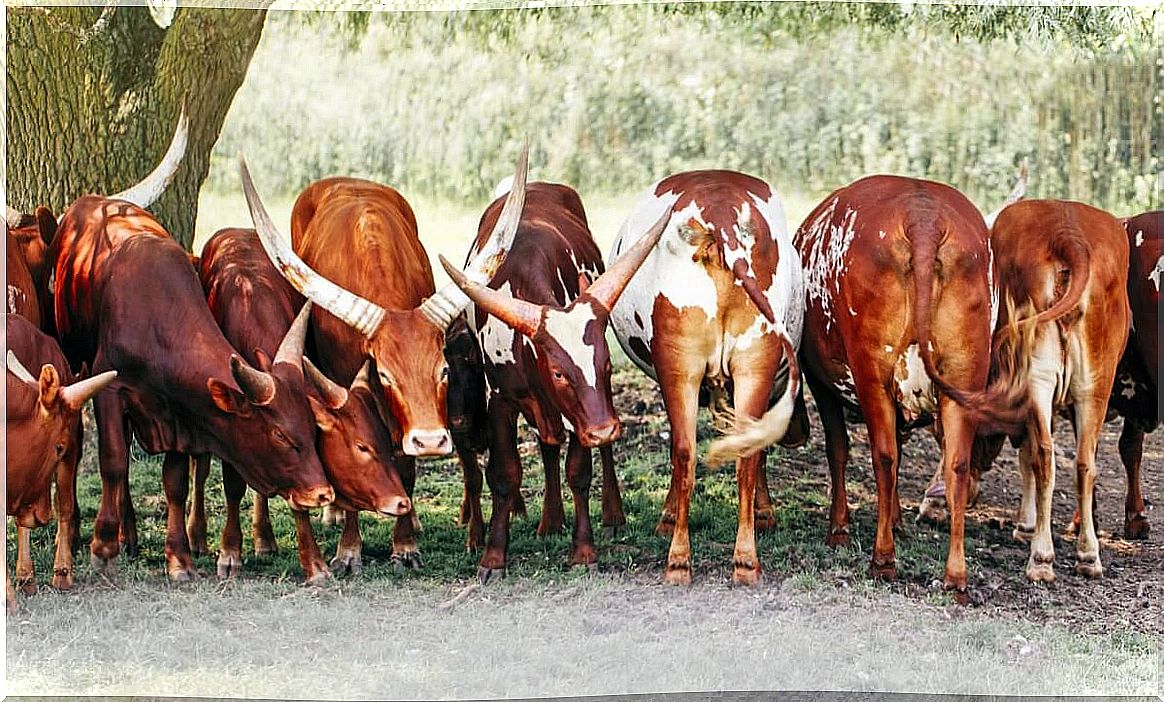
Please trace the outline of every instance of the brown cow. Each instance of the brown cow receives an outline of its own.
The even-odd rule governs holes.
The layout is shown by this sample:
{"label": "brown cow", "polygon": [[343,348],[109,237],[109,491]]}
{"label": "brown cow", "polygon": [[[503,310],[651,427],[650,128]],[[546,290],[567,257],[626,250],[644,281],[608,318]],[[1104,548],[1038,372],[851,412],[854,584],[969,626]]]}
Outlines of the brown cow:
{"label": "brown cow", "polygon": [[249,485],[263,494],[279,494],[301,509],[325,505],[334,497],[314,449],[314,420],[302,402],[302,339],[290,339],[268,372],[248,365],[223,337],[207,307],[200,283],[185,251],[148,212],[125,201],[85,195],[65,212],[49,255],[54,262],[54,320],[67,355],[75,362],[88,361],[96,372],[114,368],[121,374],[111,387],[94,399],[101,450],[102,495],[91,547],[93,565],[101,571],[114,566],[120,547],[117,534],[124,518],[126,525],[122,535],[128,550],[136,547],[136,535],[128,511],[128,452],[131,435],[150,453],[166,452],[163,476],[168,506],[166,551],[167,573],[177,581],[196,576],[185,528],[186,500],[189,488],[189,455],[214,454],[234,464]]}
{"label": "brown cow", "polygon": [[[489,389],[488,406],[490,455],[486,470],[493,501],[491,524],[478,575],[482,583],[505,572],[510,519],[521,484],[521,462],[517,450],[516,418],[521,415],[537,432],[546,474],[546,498],[538,534],[560,530],[564,518],[561,497],[559,458],[561,445],[569,434],[566,463],[567,480],[576,504],[570,563],[595,568],[596,560],[589,515],[589,495],[592,467],[591,448],[603,448],[605,493],[616,483],[609,446],[621,433],[621,425],[613,406],[610,379],[611,365],[605,332],[610,310],[661,234],[663,221],[605,272],[578,194],[567,186],[545,183],[529,184],[525,205],[509,255],[486,284],[472,281],[442,257],[445,269],[475,304],[468,317],[481,343]],[[502,200],[497,199],[483,213],[477,239],[468,255],[471,262],[486,245],[504,212]],[[617,519],[604,499],[604,522]]]}
{"label": "brown cow", "polygon": [[834,192],[818,205],[797,231],[795,242],[803,260],[806,284],[805,335],[799,354],[825,430],[832,485],[829,544],[848,543],[848,513],[844,473],[849,453],[845,411],[859,411],[868,427],[878,495],[878,521],[870,571],[888,579],[896,575],[893,530],[901,515],[896,483],[900,434],[938,414],[943,425],[943,470],[951,490],[950,540],[944,580],[964,600],[967,578],[962,544],[968,468],[973,438],[980,420],[1012,427],[1025,413],[1021,377],[1009,372],[988,391],[992,322],[998,308],[988,234],[982,215],[966,198],[948,185],[897,176],[870,176]]}
{"label": "brown cow", "polygon": [[[75,381],[64,356],[55,340],[41,332],[26,318],[10,313],[6,315],[7,361],[5,438],[7,514],[15,518],[18,530],[17,583],[27,595],[36,591],[35,574],[30,549],[30,530],[48,523],[52,515],[51,488],[54,477],[58,485],[57,502],[58,527],[52,585],[59,589],[70,589],[73,581],[73,516],[76,506],[75,479],[82,446],[81,407],[87,399],[110,383],[118,374],[110,371],[85,380]],[[7,606],[10,612],[15,608],[15,593],[6,567]],[[39,378],[33,378],[21,360],[31,366],[40,368]]]}
{"label": "brown cow", "polygon": [[[347,390],[324,376],[305,358],[308,381],[303,401],[310,404],[318,429],[316,447],[325,473],[336,494],[331,506],[350,511],[364,510],[397,517],[410,513],[411,506],[394,463],[392,441],[376,410],[366,368]],[[263,368],[294,324],[306,326],[311,308],[270,263],[253,229],[224,229],[216,233],[205,245],[198,270],[211,311],[228,341],[253,365]],[[247,487],[231,465],[223,462],[223,480],[228,510],[218,565],[219,577],[233,576],[241,566],[241,535],[238,506]],[[309,582],[320,582],[330,576],[315,539],[307,512],[295,511],[300,561]],[[276,550],[265,497],[257,496],[253,524],[255,553],[270,553]],[[205,518],[192,524],[205,542]],[[302,337],[302,329],[291,336]]]}
{"label": "brown cow", "polygon": [[34,323],[38,328],[42,327],[42,315],[38,291],[42,289],[47,248],[47,243],[55,233],[57,222],[48,210],[42,207],[32,216],[26,216],[9,208],[6,231],[7,235],[7,312],[20,314]]}
{"label": "brown cow", "polygon": [[[374,361],[382,414],[403,454],[397,465],[410,497],[415,483],[415,457],[449,454],[454,448],[447,426],[448,367],[443,353],[445,332],[469,301],[452,283],[436,292],[428,257],[418,237],[414,214],[405,199],[394,189],[368,181],[350,178],[329,178],[309,186],[298,198],[292,212],[292,250],[276,230],[261,202],[241,156],[240,167],[247,201],[264,249],[290,283],[318,306],[313,315],[313,338],[321,371],[343,385],[351,383],[368,358]],[[523,148],[507,207],[489,244],[469,266],[468,273],[474,279],[485,280],[503,260],[522,209],[527,156]],[[393,557],[411,568],[421,565],[415,537],[418,521],[398,518],[393,535]]]}
{"label": "brown cow", "polygon": [[[644,239],[644,233],[662,213],[665,232],[613,311],[612,321],[618,340],[632,361],[660,383],[671,429],[671,484],[657,531],[672,537],[663,580],[686,585],[692,578],[688,520],[696,463],[696,421],[701,394],[707,394],[715,416],[752,430],[740,441],[721,444],[712,462],[739,451],[750,454],[736,461],[740,512],[734,555],[733,581],[750,584],[761,579],[761,567],[755,544],[755,529],[772,513],[763,467],[765,458],[755,433],[780,440],[789,428],[800,378],[794,353],[800,339],[803,308],[801,267],[786,230],[785,217],[778,195],[763,180],[738,172],[718,170],[681,173],[659,180],[635,205],[612,248],[611,256]],[[782,367],[789,375],[782,395],[762,426],[746,423],[769,409]],[[727,393],[731,393],[737,421],[728,407]]]}

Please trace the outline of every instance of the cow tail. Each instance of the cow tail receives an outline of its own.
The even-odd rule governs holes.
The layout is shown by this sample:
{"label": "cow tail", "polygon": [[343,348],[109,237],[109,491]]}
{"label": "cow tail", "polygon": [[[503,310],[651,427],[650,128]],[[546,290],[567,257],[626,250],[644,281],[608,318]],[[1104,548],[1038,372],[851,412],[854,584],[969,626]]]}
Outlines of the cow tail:
{"label": "cow tail", "polygon": [[[977,423],[986,425],[997,431],[1017,433],[1028,415],[1029,403],[1024,374],[1016,373],[1002,377],[984,391],[967,391],[953,386],[939,373],[934,362],[931,334],[933,310],[934,267],[943,238],[939,225],[921,226],[911,223],[906,231],[912,250],[912,267],[914,290],[914,322],[920,356],[926,371],[936,389],[967,410]],[[1019,352],[1020,346],[1011,344],[1011,354]],[[1022,335],[1014,335],[1012,343]]]}
{"label": "cow tail", "polygon": [[1064,295],[1047,309],[1037,314],[1035,318],[1035,325],[1057,320],[1072,311],[1078,306],[1089,278],[1090,270],[1090,248],[1086,240],[1078,229],[1065,227],[1056,231],[1052,236],[1049,246],[1052,255],[1066,264],[1070,275],[1070,282]]}
{"label": "cow tail", "polygon": [[712,443],[709,449],[707,460],[712,467],[737,457],[748,457],[782,439],[789,429],[800,389],[801,377],[795,349],[786,335],[780,333],[779,338],[783,355],[789,365],[788,383],[785,391],[776,404],[758,419],[741,416],[736,416],[736,430]]}

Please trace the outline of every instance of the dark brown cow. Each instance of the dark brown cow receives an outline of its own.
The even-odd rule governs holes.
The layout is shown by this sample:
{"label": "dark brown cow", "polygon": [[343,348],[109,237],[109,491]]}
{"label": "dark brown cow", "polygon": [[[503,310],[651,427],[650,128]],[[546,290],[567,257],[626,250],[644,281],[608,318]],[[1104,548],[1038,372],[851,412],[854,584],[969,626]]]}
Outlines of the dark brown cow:
{"label": "dark brown cow", "polygon": [[[569,434],[566,464],[567,479],[576,507],[570,562],[594,568],[596,561],[589,516],[589,495],[592,467],[591,448],[603,447],[604,482],[609,489],[616,482],[609,446],[621,433],[621,425],[612,403],[610,354],[604,337],[610,310],[662,232],[662,221],[604,274],[600,254],[589,231],[581,200],[572,189],[558,184],[535,183],[528,186],[526,203],[509,255],[486,286],[470,280],[442,257],[447,272],[475,303],[469,319],[480,340],[490,389],[488,403],[490,457],[486,470],[493,501],[491,524],[478,575],[482,583],[505,572],[509,525],[521,484],[521,462],[517,450],[516,420],[520,414],[537,431],[546,473],[546,497],[539,535],[560,529],[564,518],[561,500],[559,449]],[[500,198],[485,210],[469,260],[473,260],[487,244],[504,211]],[[604,499],[604,522],[615,520]]]}
{"label": "dark brown cow", "polygon": [[[1007,296],[1037,310],[1033,347],[1022,359],[1030,366],[1030,407],[1019,456],[1023,482],[1022,501],[1015,531],[1016,538],[1032,540],[1027,575],[1032,581],[1053,581],[1054,549],[1049,521],[1056,465],[1050,427],[1056,411],[1070,407],[1076,431],[1077,506],[1079,517],[1076,572],[1095,577],[1103,574],[1092,510],[1097,442],[1129,330],[1128,274],[1129,252],[1128,237],[1119,221],[1107,213],[1077,202],[1031,199],[1005,208],[992,228],[991,239],[1003,291]],[[1011,312],[1004,310],[1000,324],[1005,324]]]}
{"label": "dark brown cow", "polygon": [[[350,388],[345,389],[325,377],[305,359],[307,367],[304,403],[309,403],[318,427],[316,447],[327,478],[335,490],[334,508],[353,511],[365,510],[398,518],[412,510],[393,460],[394,449],[390,437],[376,411],[367,372],[360,373]],[[205,245],[198,269],[211,311],[226,337],[252,365],[265,368],[294,324],[306,326],[311,312],[301,297],[270,263],[253,229],[224,229],[216,233]],[[241,535],[238,506],[247,487],[230,464],[223,462],[223,480],[229,506],[218,565],[220,578],[235,575],[241,566]],[[300,560],[309,582],[320,582],[330,575],[315,540],[307,511],[295,511]],[[258,496],[255,501],[253,529],[256,554],[276,551],[265,498]],[[204,536],[204,521],[198,526]]]}
{"label": "dark brown cow", "polygon": [[128,452],[131,435],[150,453],[166,452],[163,477],[168,505],[166,552],[168,574],[178,581],[196,576],[185,529],[190,455],[215,454],[234,465],[250,486],[265,495],[280,494],[301,509],[329,503],[333,495],[314,449],[314,420],[302,402],[302,339],[290,339],[268,372],[248,365],[223,337],[207,307],[200,283],[186,253],[148,212],[126,201],[84,195],[65,212],[48,257],[54,262],[54,321],[67,355],[76,363],[89,362],[95,371],[118,370],[119,378],[94,400],[100,441],[102,495],[91,550],[94,566],[102,571],[116,564],[119,528],[125,519],[122,536],[129,550],[136,546],[128,496]]}
{"label": "dark brown cow", "polygon": [[1025,412],[1021,378],[1011,372],[987,391],[991,354],[992,320],[998,308],[988,234],[982,215],[967,199],[948,185],[896,176],[868,176],[834,192],[818,205],[797,231],[795,242],[803,261],[806,287],[805,334],[799,354],[825,430],[832,485],[829,544],[849,542],[845,470],[849,452],[845,411],[859,411],[868,427],[878,495],[878,521],[871,568],[875,575],[892,578],[896,575],[893,530],[901,515],[896,483],[901,433],[937,414],[942,420],[942,467],[951,492],[950,540],[944,581],[964,599],[967,580],[963,546],[968,466],[974,434],[981,420],[1013,427]]}
{"label": "dark brown cow", "polygon": [[[313,337],[321,371],[341,384],[350,384],[369,358],[374,361],[382,414],[403,454],[397,465],[410,497],[415,483],[415,457],[449,454],[454,448],[447,426],[448,367],[443,352],[446,331],[469,301],[453,284],[436,291],[428,258],[418,236],[415,217],[406,200],[391,187],[353,178],[329,178],[311,185],[298,198],[292,212],[292,249],[280,235],[263,207],[241,156],[240,168],[248,204],[265,251],[290,283],[318,306],[313,315]],[[506,254],[524,199],[526,152],[523,148],[515,179],[519,185],[507,200],[506,213],[485,250],[469,265],[468,274],[474,279],[486,280]],[[397,519],[393,537],[393,557],[409,567],[421,566],[415,535],[418,523],[411,519]]]}
{"label": "dark brown cow", "polygon": [[[118,375],[112,371],[76,382],[56,341],[41,332],[26,318],[10,313],[6,315],[7,362],[6,389],[6,513],[16,520],[18,532],[17,583],[26,594],[34,594],[36,587],[30,540],[31,529],[48,523],[52,515],[51,488],[54,478],[58,484],[57,501],[58,528],[52,585],[59,589],[69,589],[73,582],[74,515],[76,507],[75,482],[82,441],[80,409],[86,400],[111,382]],[[7,606],[10,612],[15,608],[15,593],[6,567]],[[40,368],[39,378],[34,378],[25,367]]]}
{"label": "dark brown cow", "polygon": [[[639,241],[662,212],[666,232],[611,314],[616,335],[629,357],[660,384],[671,428],[671,483],[657,532],[672,535],[664,581],[687,585],[692,576],[688,518],[696,468],[696,420],[702,394],[706,394],[715,416],[748,431],[731,441],[719,444],[708,461],[717,461],[734,454],[748,454],[736,461],[740,511],[734,555],[733,581],[754,584],[761,578],[761,566],[755,544],[755,529],[773,515],[763,468],[765,442],[783,438],[789,428],[799,380],[795,351],[800,339],[803,304],[801,267],[789,240],[780,199],[765,181],[734,171],[698,171],[671,175],[652,186],[634,207],[612,248],[612,257]],[[772,412],[768,413],[782,366],[789,379]],[[762,423],[750,421],[764,414]]]}

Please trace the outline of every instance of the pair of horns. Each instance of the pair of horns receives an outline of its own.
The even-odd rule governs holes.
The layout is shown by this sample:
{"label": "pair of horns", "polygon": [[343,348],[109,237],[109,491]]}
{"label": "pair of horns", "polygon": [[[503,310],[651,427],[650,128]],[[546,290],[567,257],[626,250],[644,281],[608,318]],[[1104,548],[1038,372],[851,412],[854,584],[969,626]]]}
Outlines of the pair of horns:
{"label": "pair of horns", "polygon": [[[256,190],[244,157],[239,154],[239,167],[246,200],[262,246],[272,262],[300,293],[368,338],[373,336],[385,317],[386,309],[341,287],[313,270],[298,256],[273,224]],[[528,164],[528,145],[523,145],[515,172],[514,183],[497,224],[486,243],[465,269],[465,275],[473,280],[488,281],[496,271],[512,244],[524,205]],[[469,302],[454,284],[448,284],[423,303],[418,310],[441,330],[446,329]]]}
{"label": "pair of horns", "polygon": [[[534,336],[541,325],[544,307],[488,287],[480,282],[473,280],[457,269],[441,255],[440,262],[454,282],[479,308],[496,317],[512,328],[529,337]],[[671,219],[673,207],[669,204],[660,218],[637,242],[620,257],[580,295],[590,298],[609,313],[631,279],[657,244]]]}
{"label": "pair of horns", "polygon": [[[239,386],[250,401],[258,405],[267,405],[273,400],[276,390],[275,380],[270,373],[251,367],[240,356],[232,355],[230,360],[232,375]],[[277,349],[273,364],[288,363],[300,369],[306,334],[310,318],[312,302],[306,301]]]}
{"label": "pair of horns", "polygon": [[991,229],[995,221],[1005,208],[1021,199],[1025,196],[1027,183],[1029,172],[1028,162],[1025,158],[1020,167],[1016,182],[1012,190],[1008,195],[1003,204],[994,211],[984,217],[987,229]]}
{"label": "pair of horns", "polygon": [[368,358],[353,381],[350,389],[346,389],[326,376],[308,359],[304,357],[303,362],[305,370],[305,375],[319,392],[324,403],[331,409],[338,409],[347,404],[350,392],[354,390],[359,386],[370,388],[372,360]]}
{"label": "pair of horns", "polygon": [[41,370],[41,381],[34,378],[10,349],[7,353],[7,370],[20,380],[38,390],[42,403],[47,404],[53,401],[52,394],[71,411],[79,411],[85,402],[98,392],[110,384],[117,376],[117,372],[111,370],[67,386],[61,386],[59,375],[51,364],[45,364]]}

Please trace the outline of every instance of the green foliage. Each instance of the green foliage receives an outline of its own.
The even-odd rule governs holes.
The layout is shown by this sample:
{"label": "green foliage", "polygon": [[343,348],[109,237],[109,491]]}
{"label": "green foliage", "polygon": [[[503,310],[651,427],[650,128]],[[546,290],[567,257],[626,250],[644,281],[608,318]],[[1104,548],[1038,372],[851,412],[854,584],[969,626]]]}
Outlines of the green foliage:
{"label": "green foliage", "polygon": [[[409,195],[479,202],[508,171],[518,143],[529,135],[535,176],[570,183],[585,196],[636,192],[668,173],[698,167],[732,167],[768,178],[782,190],[820,195],[871,172],[893,172],[948,181],[988,208],[1008,192],[1017,162],[1032,159],[1032,195],[1082,199],[1123,214],[1159,205],[1154,183],[1161,137],[1158,48],[1134,31],[1142,15],[1075,8],[1011,8],[919,7],[906,14],[899,6],[768,4],[559,8],[522,12],[377,14],[353,50],[348,20],[323,14],[307,25],[282,17],[270,25],[214,153],[209,186],[219,192],[239,192],[233,154],[243,150],[266,193],[292,195],[314,179],[334,174],[361,175],[392,183]],[[1020,18],[1030,36],[1046,36],[1050,26],[1129,31],[1108,36],[1104,49],[1086,54],[1055,47],[1029,48],[959,39],[930,26],[954,27],[957,35],[1017,36]],[[839,27],[855,16],[866,29]]]}

